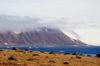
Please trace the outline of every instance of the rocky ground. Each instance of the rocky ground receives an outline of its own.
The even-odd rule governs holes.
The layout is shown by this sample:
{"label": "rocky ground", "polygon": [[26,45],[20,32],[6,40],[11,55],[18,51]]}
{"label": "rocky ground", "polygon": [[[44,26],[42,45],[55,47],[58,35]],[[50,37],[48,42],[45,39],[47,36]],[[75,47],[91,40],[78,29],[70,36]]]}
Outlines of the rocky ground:
{"label": "rocky ground", "polygon": [[88,55],[90,56],[86,56],[80,55],[77,53],[72,54],[74,55],[68,54],[69,53],[64,54],[49,52],[35,51],[24,50],[20,50],[16,48],[11,49],[13,50],[1,49],[0,50],[0,66],[100,66],[100,59],[99,57],[95,57]]}

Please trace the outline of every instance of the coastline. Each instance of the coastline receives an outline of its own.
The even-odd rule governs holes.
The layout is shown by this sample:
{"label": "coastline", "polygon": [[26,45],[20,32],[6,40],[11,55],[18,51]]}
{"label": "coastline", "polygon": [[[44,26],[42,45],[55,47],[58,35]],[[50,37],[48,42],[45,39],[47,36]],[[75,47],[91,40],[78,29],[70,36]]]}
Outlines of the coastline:
{"label": "coastline", "polygon": [[73,54],[74,52],[78,52],[79,54],[86,55],[86,56],[89,55],[96,56],[96,54],[100,53],[99,49],[100,51],[100,46],[0,46],[0,49],[11,49],[15,47],[21,49],[19,50],[24,50],[28,49],[26,50],[37,51],[49,52],[62,53],[68,53]]}

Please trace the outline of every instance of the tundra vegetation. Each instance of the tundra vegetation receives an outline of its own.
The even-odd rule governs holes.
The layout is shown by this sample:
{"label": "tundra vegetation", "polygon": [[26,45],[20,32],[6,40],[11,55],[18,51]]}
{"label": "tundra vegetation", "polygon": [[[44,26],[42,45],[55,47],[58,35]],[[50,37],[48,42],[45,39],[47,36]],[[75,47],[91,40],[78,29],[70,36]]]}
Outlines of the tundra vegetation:
{"label": "tundra vegetation", "polygon": [[44,52],[38,51],[20,50],[16,48],[11,49],[13,50],[4,49],[0,49],[0,66],[100,66],[100,58],[98,53],[97,56],[93,57],[95,56],[88,56],[80,55],[76,52],[73,54],[66,53],[66,54],[57,53],[51,52]]}

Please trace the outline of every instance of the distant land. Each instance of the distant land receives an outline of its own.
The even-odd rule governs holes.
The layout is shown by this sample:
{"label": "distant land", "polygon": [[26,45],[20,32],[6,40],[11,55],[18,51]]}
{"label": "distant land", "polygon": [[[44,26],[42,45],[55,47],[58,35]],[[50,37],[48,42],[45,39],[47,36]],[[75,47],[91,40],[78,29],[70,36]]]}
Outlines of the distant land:
{"label": "distant land", "polygon": [[4,32],[0,32],[0,46],[22,46],[20,45],[24,46],[22,45],[35,46],[71,46],[69,45],[78,46],[83,46],[88,45],[83,42],[82,41],[71,38],[65,34],[60,30],[49,28],[39,28],[34,30],[21,32],[12,31]]}

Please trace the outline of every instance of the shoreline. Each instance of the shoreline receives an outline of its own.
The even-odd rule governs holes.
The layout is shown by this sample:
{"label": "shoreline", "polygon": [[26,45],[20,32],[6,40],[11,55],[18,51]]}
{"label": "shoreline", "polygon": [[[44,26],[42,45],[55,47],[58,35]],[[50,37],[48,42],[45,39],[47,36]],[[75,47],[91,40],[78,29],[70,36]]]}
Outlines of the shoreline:
{"label": "shoreline", "polygon": [[[12,48],[16,47],[16,48],[19,48],[20,50],[26,50],[27,49],[27,50],[31,50],[31,51],[55,52],[55,53],[70,53],[70,54],[73,54],[74,52],[78,52],[79,54],[82,54],[84,55],[87,56],[87,55],[96,56],[98,53],[100,53],[98,50],[100,50],[99,48],[100,48],[100,46],[53,46],[51,47],[51,46],[0,46],[0,49],[12,49]],[[96,51],[95,49],[97,49]],[[95,50],[94,52],[93,50]],[[56,48],[56,51],[55,48]],[[86,48],[84,49],[84,48]],[[86,49],[88,49],[86,50]],[[95,47],[96,47],[96,48]],[[94,49],[95,48],[95,49]],[[98,49],[97,48],[98,48]],[[49,49],[49,50],[48,49]],[[92,49],[92,50],[91,50]]]}

